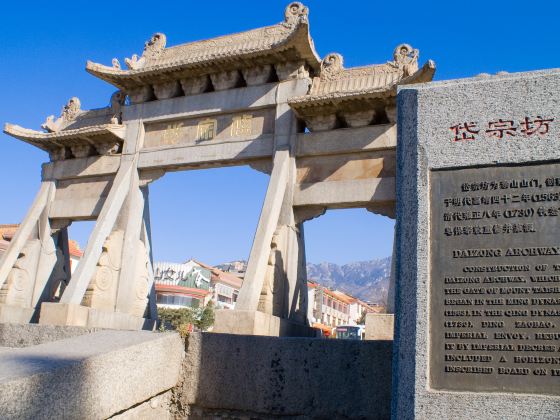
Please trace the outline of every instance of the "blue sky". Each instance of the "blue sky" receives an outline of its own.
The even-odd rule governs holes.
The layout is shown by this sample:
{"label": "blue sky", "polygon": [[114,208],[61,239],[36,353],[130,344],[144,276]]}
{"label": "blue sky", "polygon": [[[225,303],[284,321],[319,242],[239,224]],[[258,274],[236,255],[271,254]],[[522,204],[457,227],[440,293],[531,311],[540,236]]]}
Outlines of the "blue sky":
{"label": "blue sky", "polygon": [[[0,71],[2,94],[0,101],[0,122],[10,122],[37,129],[48,114],[57,114],[71,96],[79,96],[84,109],[106,106],[114,88],[84,71],[86,59],[109,64],[113,57],[123,58],[142,51],[143,43],[156,31],[167,33],[168,46],[273,24],[282,20],[287,1],[159,1],[99,1],[43,2],[36,1],[4,2],[2,8]],[[402,1],[396,2],[311,0],[303,3],[309,6],[311,33],[320,57],[334,51],[343,54],[346,67],[390,61],[395,46],[405,41],[420,49],[420,62],[433,58],[437,64],[436,80],[473,76],[482,72],[493,73],[503,70],[511,72],[560,67],[559,30],[560,5],[551,1],[475,1],[463,2],[435,1]],[[154,250],[156,259],[180,261],[192,256],[212,264],[248,256],[268,178],[263,174],[243,167],[169,174],[152,185],[151,198]],[[386,256],[391,253],[393,224],[387,218],[374,216],[364,210],[331,211],[306,224],[307,255],[310,262],[328,261],[342,263]],[[22,219],[39,186],[41,163],[48,159],[44,152],[0,134],[0,195],[3,199],[0,209],[0,223],[14,223]],[[71,227],[71,233],[84,247],[91,223]]]}

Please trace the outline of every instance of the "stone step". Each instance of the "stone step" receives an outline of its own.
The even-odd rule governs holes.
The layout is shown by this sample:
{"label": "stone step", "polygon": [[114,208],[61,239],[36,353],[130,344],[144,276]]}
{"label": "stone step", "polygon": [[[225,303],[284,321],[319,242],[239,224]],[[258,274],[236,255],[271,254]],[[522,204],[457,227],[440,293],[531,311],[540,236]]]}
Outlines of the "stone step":
{"label": "stone step", "polygon": [[106,330],[23,348],[1,349],[0,354],[0,411],[2,418],[89,418],[106,418],[143,402],[174,387],[178,382],[184,345],[177,333],[157,333],[141,331],[114,331]]}

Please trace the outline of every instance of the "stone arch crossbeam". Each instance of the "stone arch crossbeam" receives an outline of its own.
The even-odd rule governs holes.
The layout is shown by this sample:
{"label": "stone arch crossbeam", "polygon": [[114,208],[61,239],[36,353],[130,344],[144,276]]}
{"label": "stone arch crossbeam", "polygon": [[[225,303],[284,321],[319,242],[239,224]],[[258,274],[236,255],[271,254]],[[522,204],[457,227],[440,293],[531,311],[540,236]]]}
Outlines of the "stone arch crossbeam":
{"label": "stone arch crossbeam", "polygon": [[[167,172],[245,164],[271,174],[236,311],[217,313],[215,331],[270,335],[307,334],[304,222],[331,208],[361,207],[394,218],[395,201],[396,89],[399,84],[430,81],[436,66],[430,61],[418,68],[418,51],[405,44],[398,46],[391,61],[384,64],[345,69],[340,54],[331,54],[319,61],[309,34],[308,9],[298,2],[288,5],[282,23],[248,32],[170,47],[164,34],[156,34],[146,43],[143,54],[126,60],[127,70],[115,59],[111,67],[88,62],[87,71],[119,88],[106,108],[82,111],[78,97],[71,98],[58,118],[48,117],[41,132],[6,123],[4,132],[48,152],[51,160],[42,167],[42,186],[30,211],[0,263],[0,321],[28,322],[38,315],[41,323],[95,326],[129,329],[146,328],[153,324],[156,314],[151,257],[148,184]],[[66,228],[73,220],[97,220],[77,271],[71,277],[67,266],[68,252]]]}

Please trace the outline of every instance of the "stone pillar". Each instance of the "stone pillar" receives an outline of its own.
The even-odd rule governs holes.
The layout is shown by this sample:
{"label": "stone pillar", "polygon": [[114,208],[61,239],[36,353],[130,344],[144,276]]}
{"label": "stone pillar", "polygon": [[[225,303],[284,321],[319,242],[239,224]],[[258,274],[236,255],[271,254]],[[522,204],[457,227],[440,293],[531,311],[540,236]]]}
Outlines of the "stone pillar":
{"label": "stone pillar", "polygon": [[40,323],[70,325],[123,329],[134,329],[151,328],[154,322],[148,323],[143,317],[146,311],[149,290],[148,253],[145,244],[141,239],[141,232],[143,228],[144,198],[141,191],[137,164],[139,151],[142,146],[144,135],[144,126],[140,119],[128,123],[120,166],[104,204],[83,256],[74,277],[67,288],[58,304],[42,304]]}
{"label": "stone pillar", "polygon": [[138,172],[133,174],[131,182],[130,192],[121,214],[123,218],[122,222],[125,230],[124,241],[122,252],[122,269],[119,278],[116,306],[117,311],[140,317],[144,317],[147,307],[149,290],[148,277],[148,256],[145,244],[141,239],[141,235],[144,216],[144,196],[140,189]]}
{"label": "stone pillar", "polygon": [[19,228],[0,264],[0,270],[7,273],[5,280],[0,285],[0,322],[27,323],[33,319],[36,305],[43,300],[52,299],[52,294],[47,290],[52,271],[59,259],[59,253],[53,239],[48,215],[54,196],[56,188],[53,182],[45,181],[30,211]]}
{"label": "stone pillar", "polygon": [[306,78],[278,83],[275,128],[275,148],[272,171],[270,181],[250,256],[244,282],[234,311],[217,311],[214,331],[243,334],[274,335],[306,335],[314,333],[307,329],[306,305],[307,297],[305,274],[302,270],[304,258],[303,240],[296,222],[293,205],[293,198],[296,176],[295,152],[297,132],[297,119],[287,102],[288,98],[306,93],[311,80]]}

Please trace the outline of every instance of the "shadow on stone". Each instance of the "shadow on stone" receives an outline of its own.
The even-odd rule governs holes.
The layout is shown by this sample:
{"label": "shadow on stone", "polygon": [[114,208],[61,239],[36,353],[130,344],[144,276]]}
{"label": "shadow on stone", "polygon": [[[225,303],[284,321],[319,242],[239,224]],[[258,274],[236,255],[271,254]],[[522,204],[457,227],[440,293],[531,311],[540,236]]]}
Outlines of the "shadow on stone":
{"label": "shadow on stone", "polygon": [[305,418],[390,419],[391,395],[391,363],[392,341],[361,341],[248,336],[208,333],[195,333],[188,337],[186,357],[183,363],[183,383],[176,389],[178,409],[184,414],[188,412],[195,418],[206,418],[212,415],[222,415],[226,418],[244,416],[266,418],[301,416]]}

